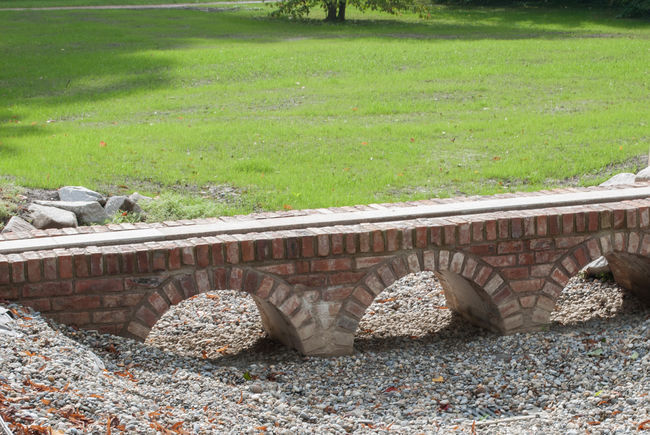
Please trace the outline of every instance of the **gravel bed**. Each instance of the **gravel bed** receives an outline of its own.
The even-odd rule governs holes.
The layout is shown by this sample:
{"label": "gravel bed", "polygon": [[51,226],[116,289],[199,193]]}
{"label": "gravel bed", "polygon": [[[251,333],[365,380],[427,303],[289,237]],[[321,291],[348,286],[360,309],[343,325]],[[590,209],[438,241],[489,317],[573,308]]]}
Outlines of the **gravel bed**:
{"label": "gravel bed", "polygon": [[31,433],[197,433],[473,433],[634,433],[650,426],[650,357],[650,309],[612,283],[574,278],[566,287],[548,330],[537,333],[499,336],[474,327],[446,308],[440,284],[431,273],[407,276],[381,294],[365,315],[357,335],[355,355],[332,358],[304,357],[266,338],[253,300],[244,294],[227,290],[200,295],[171,308],[156,325],[146,343],[71,328],[43,319],[40,315],[13,304],[0,304],[0,414],[18,434],[30,427]]}

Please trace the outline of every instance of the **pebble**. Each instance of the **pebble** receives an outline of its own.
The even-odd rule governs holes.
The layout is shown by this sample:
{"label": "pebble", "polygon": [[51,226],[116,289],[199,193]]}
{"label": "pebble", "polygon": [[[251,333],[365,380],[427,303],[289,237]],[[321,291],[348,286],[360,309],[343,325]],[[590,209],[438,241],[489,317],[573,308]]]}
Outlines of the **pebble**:
{"label": "pebble", "polygon": [[545,433],[634,433],[650,416],[650,309],[613,283],[573,278],[565,288],[547,331],[500,336],[471,325],[446,307],[442,289],[433,274],[408,275],[388,289],[367,310],[355,339],[355,355],[327,358],[305,357],[266,338],[254,301],[242,292],[222,291],[199,295],[170,309],[157,323],[145,343],[90,331],[80,331],[46,320],[38,314],[15,304],[0,304],[12,314],[0,336],[0,415],[16,433],[39,426],[58,434],[106,433],[109,425],[117,431],[151,434],[168,431],[198,434],[229,433],[437,433],[472,432],[495,434]]}

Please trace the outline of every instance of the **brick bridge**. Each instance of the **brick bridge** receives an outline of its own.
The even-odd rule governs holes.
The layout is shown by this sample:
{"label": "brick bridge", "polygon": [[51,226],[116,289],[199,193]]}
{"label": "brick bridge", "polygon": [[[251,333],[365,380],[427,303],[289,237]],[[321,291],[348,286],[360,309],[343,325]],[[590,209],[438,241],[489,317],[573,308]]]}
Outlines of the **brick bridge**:
{"label": "brick bridge", "polygon": [[60,322],[143,340],[168,307],[210,289],[236,289],[252,294],[269,335],[307,355],[335,355],[352,353],[355,330],[366,309],[382,290],[409,272],[433,271],[441,281],[448,305],[473,323],[501,333],[537,330],[549,322],[549,316],[568,279],[601,254],[608,258],[617,282],[650,303],[650,185],[639,184],[615,188],[568,189],[530,193],[298,211],[153,224],[123,224],[3,235],[0,241],[0,298],[29,306]]}

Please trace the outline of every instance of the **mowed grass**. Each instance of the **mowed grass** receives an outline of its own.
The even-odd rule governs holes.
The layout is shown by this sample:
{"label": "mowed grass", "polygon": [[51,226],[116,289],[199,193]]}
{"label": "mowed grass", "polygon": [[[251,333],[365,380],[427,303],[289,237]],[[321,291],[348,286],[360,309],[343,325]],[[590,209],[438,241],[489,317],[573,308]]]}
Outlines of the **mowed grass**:
{"label": "mowed grass", "polygon": [[351,13],[352,20],[344,25],[323,24],[319,10],[312,21],[296,22],[269,18],[267,7],[214,13],[189,10],[0,12],[0,174],[12,176],[17,184],[51,188],[75,183],[113,193],[136,190],[151,194],[173,191],[199,194],[209,186],[230,185],[241,190],[240,200],[218,210],[224,213],[269,209],[324,207],[464,194],[481,194],[600,182],[613,172],[637,169],[649,146],[649,23],[616,18],[602,10],[480,8],[470,10],[440,7],[431,20],[421,21],[417,17]]}
{"label": "mowed grass", "polygon": [[143,5],[166,4],[218,3],[223,2],[231,3],[238,0],[0,0],[0,9],[25,8],[69,7],[101,6],[118,5]]}

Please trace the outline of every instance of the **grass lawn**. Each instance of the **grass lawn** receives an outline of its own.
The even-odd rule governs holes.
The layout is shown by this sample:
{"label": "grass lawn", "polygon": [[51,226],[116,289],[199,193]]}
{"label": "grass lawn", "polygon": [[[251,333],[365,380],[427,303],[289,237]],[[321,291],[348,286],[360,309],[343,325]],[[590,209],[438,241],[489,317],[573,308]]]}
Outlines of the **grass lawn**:
{"label": "grass lawn", "polygon": [[[350,11],[351,21],[343,25],[324,24],[319,10],[311,21],[296,22],[268,18],[267,7],[245,7],[237,11],[213,13],[194,10],[0,12],[0,173],[23,185],[52,188],[76,183],[115,194],[123,191],[200,193],[211,186],[230,185],[242,192],[239,202],[210,209],[210,213],[248,212],[252,210],[333,206],[454,195],[538,189],[565,184],[596,184],[614,172],[638,169],[650,143],[649,67],[650,25],[642,21],[614,19],[612,12],[586,9],[487,8],[463,9],[441,7],[431,20]],[[40,3],[3,0],[0,4]]]}
{"label": "grass lawn", "polygon": [[232,2],[238,0],[0,0],[0,9],[17,8],[35,8],[50,7],[73,6],[96,6],[119,5],[140,5],[163,4],[209,3]]}

